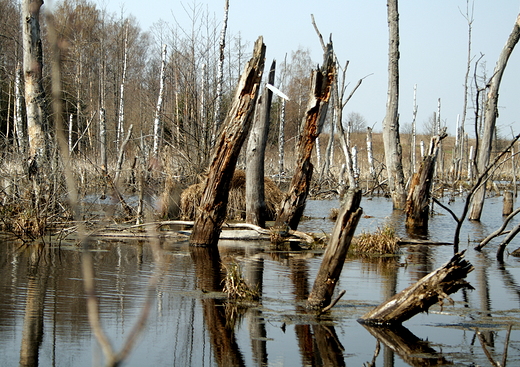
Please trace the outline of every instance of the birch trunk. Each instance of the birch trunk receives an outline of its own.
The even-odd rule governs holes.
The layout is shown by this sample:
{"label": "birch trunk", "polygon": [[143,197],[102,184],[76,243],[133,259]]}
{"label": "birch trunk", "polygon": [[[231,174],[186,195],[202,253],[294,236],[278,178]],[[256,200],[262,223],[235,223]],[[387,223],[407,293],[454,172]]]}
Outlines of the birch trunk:
{"label": "birch trunk", "polygon": [[280,118],[278,143],[279,153],[279,180],[282,180],[281,179],[284,174],[284,159],[285,137],[284,131],[285,127],[285,99],[282,98],[282,102]]}
{"label": "birch trunk", "polygon": [[394,209],[404,209],[406,201],[405,183],[402,162],[402,149],[400,141],[399,126],[398,104],[399,90],[399,27],[398,0],[388,0],[387,4],[388,10],[389,40],[388,86],[388,96],[386,110],[386,114],[383,125],[383,137],[387,172],[389,188],[391,193]]}
{"label": "birch trunk", "polygon": [[165,65],[166,63],[167,47],[165,43],[162,47],[162,58],[160,76],[160,83],[159,94],[156,109],[154,121],[153,150],[153,157],[157,159],[159,155],[159,151],[160,143],[162,136],[162,129],[161,118],[163,99],[164,94],[165,74]]}
{"label": "birch trunk", "polygon": [[106,173],[108,168],[107,165],[107,155],[106,122],[106,118],[105,109],[101,107],[100,112],[100,122],[99,120],[100,126],[99,130],[100,140],[100,150],[101,168],[104,174],[105,173]]}
{"label": "birch trunk", "polygon": [[[484,130],[478,154],[478,172],[484,172],[489,163],[491,154],[492,144],[498,112],[498,105],[499,89],[502,77],[506,67],[509,58],[520,37],[520,13],[515,22],[513,30],[508,39],[500,55],[495,68],[494,73],[489,84],[489,88],[485,105]],[[486,190],[485,185],[482,185],[473,198],[471,212],[469,218],[471,220],[480,221],[483,208]]]}
{"label": "birch trunk", "polygon": [[414,87],[413,98],[412,124],[412,128],[411,147],[411,172],[413,175],[416,171],[416,119],[418,107],[417,108],[416,98],[417,86],[415,83]]}
{"label": "birch trunk", "polygon": [[[246,222],[265,227],[265,211],[266,207],[264,186],[265,166],[264,168],[265,153],[270,122],[270,115],[273,92],[264,86],[263,96],[259,97],[255,112],[255,119],[249,137],[246,154]],[[274,60],[269,73],[268,83],[273,85],[275,80],[275,69],[276,63]]]}
{"label": "birch trunk", "polygon": [[237,160],[243,143],[250,129],[264,65],[265,47],[261,36],[256,42],[252,58],[246,67],[237,86],[237,90],[224,124],[224,128],[213,152],[203,194],[200,205],[200,209],[196,217],[193,231],[190,238],[190,245],[198,246],[216,247],[225,217],[228,200],[230,183],[234,173]]}
{"label": "birch trunk", "polygon": [[44,107],[45,95],[42,83],[42,64],[43,60],[42,45],[40,34],[40,25],[39,21],[40,9],[43,4],[42,0],[23,0],[22,5],[23,43],[23,64],[25,84],[25,96],[28,138],[29,138],[29,152],[32,169],[37,169],[32,173],[37,173],[42,161],[46,155],[45,129],[45,114]]}
{"label": "birch trunk", "polygon": [[120,101],[119,106],[118,121],[116,135],[116,148],[119,150],[121,146],[124,135],[124,93],[126,78],[127,67],[128,51],[128,22],[126,25],[124,45],[124,55],[123,66],[122,81],[120,87]]}
{"label": "birch trunk", "polygon": [[22,113],[23,96],[21,88],[22,68],[19,62],[16,67],[15,84],[15,100],[14,117],[16,133],[16,137],[18,145],[18,152],[24,156],[27,150],[27,145],[26,128],[23,123],[23,111]]}

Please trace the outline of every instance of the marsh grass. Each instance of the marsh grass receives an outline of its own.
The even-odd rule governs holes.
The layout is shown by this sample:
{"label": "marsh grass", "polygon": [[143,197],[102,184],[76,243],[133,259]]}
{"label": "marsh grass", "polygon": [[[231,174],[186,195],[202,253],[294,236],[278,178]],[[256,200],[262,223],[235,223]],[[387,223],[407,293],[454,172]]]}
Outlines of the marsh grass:
{"label": "marsh grass", "polygon": [[398,253],[399,249],[398,241],[399,239],[395,232],[395,229],[389,226],[382,227],[384,228],[379,228],[373,233],[368,233],[364,232],[355,238],[353,241],[350,249],[353,253],[361,255],[365,254],[372,255],[385,255]]}

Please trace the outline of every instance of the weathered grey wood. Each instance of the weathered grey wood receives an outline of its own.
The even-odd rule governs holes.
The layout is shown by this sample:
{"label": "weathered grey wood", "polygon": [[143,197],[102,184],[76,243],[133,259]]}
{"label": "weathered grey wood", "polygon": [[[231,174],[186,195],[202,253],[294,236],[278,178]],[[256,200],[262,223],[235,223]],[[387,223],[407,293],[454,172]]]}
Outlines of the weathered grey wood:
{"label": "weathered grey wood", "polygon": [[[246,157],[247,162],[246,169],[246,221],[261,227],[265,227],[265,212],[266,208],[264,179],[265,171],[264,167],[265,153],[270,122],[270,115],[273,92],[265,86],[262,96],[259,97],[256,109],[255,118],[249,137],[247,148]],[[268,83],[274,85],[276,61],[273,60],[269,74]]]}
{"label": "weathered grey wood", "polygon": [[345,203],[342,208],[334,227],[331,237],[330,242],[325,251],[321,265],[315,280],[313,288],[308,298],[307,305],[309,309],[322,309],[326,307],[331,303],[334,290],[342,270],[349,247],[359,220],[363,212],[360,204],[362,195],[360,190],[357,190],[349,192]]}
{"label": "weathered grey wood", "polygon": [[325,119],[331,92],[331,88],[335,73],[335,66],[332,43],[329,43],[324,56],[324,62],[322,68],[313,71],[311,81],[311,91],[307,110],[304,116],[303,127],[303,131],[298,144],[298,158],[296,164],[296,169],[291,182],[289,189],[278,213],[275,225],[280,226],[286,224],[292,229],[297,229],[299,223],[304,210],[313,172],[313,166],[311,162],[311,156],[315,143],[316,139],[320,133]]}
{"label": "weathered grey wood", "polygon": [[217,246],[222,224],[225,218],[230,185],[234,172],[239,153],[250,128],[264,66],[265,46],[261,36],[255,43],[253,56],[246,66],[238,85],[236,93],[224,123],[222,132],[215,146],[211,160],[199,211],[196,217],[194,229],[190,238],[190,244],[194,246]]}
{"label": "weathered grey wood", "polygon": [[25,91],[27,130],[29,146],[30,163],[29,164],[33,171],[29,170],[29,177],[32,173],[37,174],[39,169],[45,169],[42,167],[43,161],[47,154],[46,133],[45,94],[43,86],[43,58],[42,43],[40,35],[40,11],[43,1],[39,0],[22,0],[22,7],[23,43],[23,68]]}
{"label": "weathered grey wood", "polygon": [[446,299],[450,301],[449,295],[456,292],[462,288],[474,289],[464,278],[475,268],[469,262],[464,259],[464,250],[454,255],[450,261],[441,267],[429,274],[364,315],[358,321],[362,323],[377,325],[398,325],[419,313],[427,311],[431,306]]}
{"label": "weathered grey wood", "polygon": [[[514,27],[500,55],[494,70],[494,72],[489,84],[484,114],[484,131],[478,153],[478,166],[479,174],[483,173],[490,161],[492,142],[495,135],[495,127],[498,114],[498,105],[499,89],[502,77],[506,67],[509,58],[513,50],[520,38],[520,13],[515,22]],[[483,209],[486,190],[485,184],[478,189],[474,196],[469,219],[479,221]]]}
{"label": "weathered grey wood", "polygon": [[503,216],[507,216],[513,212],[514,201],[513,198],[513,192],[511,191],[506,191],[504,192],[503,205],[503,210],[502,214]]}
{"label": "weathered grey wood", "polygon": [[388,94],[385,118],[383,124],[383,137],[388,183],[392,198],[394,209],[404,209],[406,201],[405,183],[402,162],[402,147],[400,142],[398,104],[399,100],[399,27],[398,0],[388,0],[387,3],[389,34],[388,76]]}

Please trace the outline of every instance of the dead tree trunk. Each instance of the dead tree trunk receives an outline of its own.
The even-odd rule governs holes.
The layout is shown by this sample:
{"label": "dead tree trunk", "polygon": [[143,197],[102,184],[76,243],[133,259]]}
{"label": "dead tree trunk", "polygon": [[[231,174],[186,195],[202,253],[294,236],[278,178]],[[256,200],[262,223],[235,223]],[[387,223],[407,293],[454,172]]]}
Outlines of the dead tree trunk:
{"label": "dead tree trunk", "polygon": [[[499,88],[503,74],[505,70],[509,57],[520,38],[520,13],[516,20],[513,30],[508,39],[500,55],[490,82],[485,106],[484,131],[478,153],[478,169],[480,174],[485,170],[490,161],[492,144],[498,112],[498,106]],[[484,184],[475,194],[472,204],[471,212],[469,218],[471,220],[479,221],[483,208],[486,190]]]}
{"label": "dead tree trunk", "polygon": [[406,227],[412,229],[427,229],[429,216],[429,204],[431,191],[431,187],[435,170],[435,163],[440,143],[447,135],[444,130],[441,134],[432,138],[430,153],[424,157],[418,172],[414,174],[410,187],[405,209],[406,215]]}
{"label": "dead tree trunk", "polygon": [[[265,86],[263,94],[258,100],[255,116],[255,120],[249,136],[246,157],[247,164],[246,169],[246,222],[265,227],[265,211],[266,207],[264,185],[264,168],[265,152],[270,122],[270,114],[273,92]],[[273,60],[269,74],[268,83],[274,85],[276,62]]]}
{"label": "dead tree trunk", "polygon": [[230,109],[227,115],[222,133],[218,140],[214,150],[207,177],[199,211],[196,216],[194,227],[189,243],[194,246],[206,246],[213,247],[217,245],[222,226],[225,219],[230,185],[234,172],[239,153],[250,128],[264,66],[265,48],[262,37],[256,41],[252,59],[248,63],[242,75]]}
{"label": "dead tree trunk", "polygon": [[320,133],[325,119],[331,92],[332,83],[335,73],[335,65],[332,46],[329,42],[324,57],[324,62],[322,68],[313,71],[311,79],[311,93],[307,110],[304,117],[303,126],[303,131],[298,144],[298,158],[296,166],[296,170],[293,176],[289,190],[277,216],[275,226],[280,226],[287,224],[291,229],[296,230],[304,210],[307,196],[310,188],[310,183],[313,171],[313,166],[310,160],[315,141]]}
{"label": "dead tree trunk", "polygon": [[387,172],[389,189],[391,193],[394,209],[404,209],[406,201],[405,182],[402,161],[402,147],[400,142],[398,104],[399,90],[399,17],[397,0],[388,0],[387,4],[388,10],[389,40],[388,82],[388,96],[386,110],[386,114],[383,125],[383,137]]}
{"label": "dead tree trunk", "polygon": [[29,176],[37,173],[44,158],[47,154],[45,134],[46,130],[45,123],[45,94],[42,82],[42,73],[43,59],[42,44],[40,36],[40,24],[39,19],[41,6],[43,5],[43,1],[39,0],[23,0],[22,5],[23,45],[23,66],[25,85],[25,94],[27,125],[27,130],[29,141],[30,169]]}
{"label": "dead tree trunk", "polygon": [[162,116],[162,108],[164,96],[164,88],[166,76],[165,73],[166,60],[167,50],[167,46],[165,43],[162,47],[162,56],[160,76],[160,83],[159,94],[155,114],[153,129],[153,156],[156,160],[159,156],[159,152],[162,135],[162,126],[161,122]]}
{"label": "dead tree trunk", "polygon": [[398,325],[419,313],[427,311],[431,306],[438,302],[442,303],[446,299],[451,302],[449,295],[456,292],[462,288],[474,289],[464,278],[475,268],[469,262],[464,259],[464,251],[455,254],[449,262],[424,277],[404,290],[389,299],[374,309],[363,315],[359,322],[371,325]]}
{"label": "dead tree trunk", "polygon": [[351,191],[342,208],[333,230],[330,242],[326,250],[312,290],[307,301],[307,307],[313,309],[322,309],[328,306],[331,302],[335,287],[340,276],[350,244],[359,220],[363,211],[360,205],[362,195],[360,190]]}

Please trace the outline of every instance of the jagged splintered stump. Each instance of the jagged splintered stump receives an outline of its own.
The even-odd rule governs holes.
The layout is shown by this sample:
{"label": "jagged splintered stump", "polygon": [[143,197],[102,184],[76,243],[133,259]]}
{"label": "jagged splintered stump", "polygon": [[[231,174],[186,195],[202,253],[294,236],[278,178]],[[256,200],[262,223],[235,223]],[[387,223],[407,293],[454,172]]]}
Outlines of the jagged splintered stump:
{"label": "jagged splintered stump", "polygon": [[385,302],[363,316],[358,322],[371,325],[398,325],[419,313],[428,311],[429,307],[438,302],[442,303],[446,299],[453,302],[448,296],[462,288],[475,289],[464,279],[474,268],[469,262],[464,259],[464,250],[454,255],[450,261],[441,267],[427,275],[417,282],[399,293],[395,295]]}
{"label": "jagged splintered stump", "polygon": [[314,310],[324,310],[330,305],[336,284],[340,276],[351,241],[358,223],[363,211],[360,205],[362,195],[360,190],[356,190],[349,192],[346,200],[336,221],[329,244],[327,247],[311,293],[308,298],[307,307]]}
{"label": "jagged splintered stump", "polygon": [[229,195],[229,190],[239,153],[250,128],[263,71],[265,55],[265,46],[261,37],[256,41],[253,55],[242,75],[233,101],[225,121],[224,126],[213,152],[205,187],[190,239],[190,246],[217,246],[222,226],[226,216],[226,212]]}

